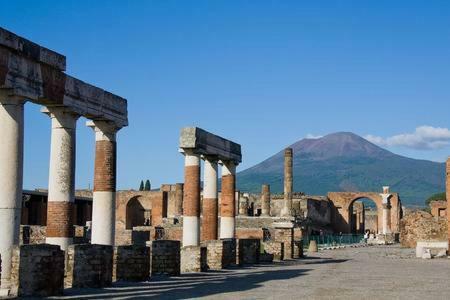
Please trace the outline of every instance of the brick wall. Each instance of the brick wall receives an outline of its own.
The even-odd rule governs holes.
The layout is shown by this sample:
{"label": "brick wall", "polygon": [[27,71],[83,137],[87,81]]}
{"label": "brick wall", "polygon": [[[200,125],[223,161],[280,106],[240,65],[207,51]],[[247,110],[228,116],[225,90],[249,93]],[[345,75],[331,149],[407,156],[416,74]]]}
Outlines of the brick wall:
{"label": "brick wall", "polygon": [[97,245],[84,244],[86,245],[70,245],[66,254],[65,288],[98,288],[110,286],[112,282],[113,246]]}
{"label": "brick wall", "polygon": [[149,279],[150,275],[150,248],[143,246],[119,246],[114,248],[113,267],[113,281],[132,281],[136,282],[145,281]]}
{"label": "brick wall", "polygon": [[41,245],[30,245],[16,246],[13,251],[12,262],[11,278],[13,294],[20,296],[33,296],[42,297],[62,295],[64,286],[64,251],[60,250],[60,247],[55,245],[39,244]]}

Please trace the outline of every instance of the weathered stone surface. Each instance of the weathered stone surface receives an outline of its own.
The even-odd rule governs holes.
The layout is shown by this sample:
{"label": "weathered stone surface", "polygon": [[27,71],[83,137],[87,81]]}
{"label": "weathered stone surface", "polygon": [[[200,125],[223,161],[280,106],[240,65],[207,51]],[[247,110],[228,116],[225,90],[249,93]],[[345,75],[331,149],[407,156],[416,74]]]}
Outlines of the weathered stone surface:
{"label": "weathered stone surface", "polygon": [[46,226],[28,225],[21,225],[20,230],[20,245],[35,244],[44,244],[46,239]]}
{"label": "weathered stone surface", "polygon": [[203,242],[202,244],[207,250],[207,259],[206,261],[208,270],[221,270],[228,267],[232,266],[236,264],[236,239],[228,239],[226,240],[215,240]]}
{"label": "weathered stone surface", "polygon": [[274,234],[274,241],[283,243],[284,245],[284,259],[290,259],[294,258],[293,252],[294,246],[293,226],[294,226],[291,222],[287,222],[279,223],[276,222],[272,225],[275,227]]}
{"label": "weathered stone surface", "polygon": [[113,281],[132,281],[136,282],[145,281],[149,279],[150,275],[150,248],[145,246],[119,246],[114,248],[113,269]]}
{"label": "weathered stone surface", "polygon": [[12,270],[11,277],[13,294],[20,296],[35,296],[42,297],[62,295],[64,286],[64,253],[59,246],[53,245],[42,244],[38,245],[30,245],[16,246],[13,251],[12,264]]}
{"label": "weathered stone surface", "polygon": [[316,241],[315,240],[311,240],[309,246],[308,252],[313,253],[317,253],[318,251],[318,246]]}
{"label": "weathered stone surface", "polygon": [[180,269],[181,273],[198,273],[204,271],[206,271],[207,267],[207,248],[199,246],[187,246],[181,248],[181,265]]}
{"label": "weathered stone surface", "polygon": [[304,254],[303,244],[303,240],[294,240],[293,257],[294,259],[303,258]]}
{"label": "weathered stone surface", "polygon": [[159,275],[180,276],[180,241],[164,240],[157,240],[146,243],[151,249],[151,275]]}
{"label": "weathered stone surface", "polygon": [[258,264],[260,261],[261,241],[258,239],[239,239],[238,242],[238,264],[242,266],[242,265],[251,264]]}
{"label": "weathered stone surface", "polygon": [[400,241],[403,247],[414,248],[417,246],[417,241],[421,240],[434,241],[443,241],[447,240],[447,221],[445,218],[441,218],[437,219],[430,214],[426,212],[422,211],[417,211],[406,215],[401,221],[400,226]]}
{"label": "weathered stone surface", "polygon": [[282,261],[284,258],[284,243],[280,242],[263,242],[264,253],[266,253],[272,256],[273,257],[273,261]]}
{"label": "weathered stone surface", "polygon": [[238,144],[218,136],[196,127],[188,127],[182,129],[180,137],[180,143],[179,147],[182,149],[192,149],[195,154],[216,156],[218,159],[226,161],[232,161],[238,164],[242,161],[241,146]]}
{"label": "weathered stone surface", "polygon": [[112,282],[113,250],[113,246],[95,245],[86,244],[84,245],[73,245],[69,246],[66,255],[65,286],[67,288],[98,288],[110,286]]}

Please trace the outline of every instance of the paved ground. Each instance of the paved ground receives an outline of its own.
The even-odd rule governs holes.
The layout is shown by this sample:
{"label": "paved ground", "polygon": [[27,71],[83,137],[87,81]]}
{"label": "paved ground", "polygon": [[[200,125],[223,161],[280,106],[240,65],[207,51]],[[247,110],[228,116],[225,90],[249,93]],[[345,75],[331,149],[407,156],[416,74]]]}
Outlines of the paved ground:
{"label": "paved ground", "polygon": [[414,258],[413,250],[400,248],[395,246],[387,247],[352,248],[324,251],[314,257],[284,263],[194,275],[188,275],[175,278],[153,278],[151,282],[132,285],[117,285],[113,288],[98,290],[68,290],[65,299],[103,299],[107,298],[122,299],[138,298],[177,299],[199,298],[208,299],[371,299],[450,299],[450,259],[423,260]]}

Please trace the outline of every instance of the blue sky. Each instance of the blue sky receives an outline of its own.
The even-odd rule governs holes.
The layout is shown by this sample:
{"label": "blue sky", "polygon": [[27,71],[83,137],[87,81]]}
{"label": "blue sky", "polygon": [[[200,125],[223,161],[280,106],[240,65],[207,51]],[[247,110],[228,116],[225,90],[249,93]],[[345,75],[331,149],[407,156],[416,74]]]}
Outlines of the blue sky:
{"label": "blue sky", "polygon": [[[416,158],[444,161],[449,154],[450,128],[450,1],[440,1],[168,1],[13,1],[1,0],[0,25],[10,30],[67,56],[69,74],[129,99],[130,126],[120,131],[118,138],[118,188],[137,188],[141,179],[149,178],[154,185],[183,181],[183,157],[176,151],[180,127],[195,125],[242,143],[245,160],[239,169],[249,167],[309,134],[320,135],[338,131],[350,131],[365,136],[396,153]],[[49,151],[50,121],[34,104],[26,104],[25,160],[24,187],[47,187]],[[77,188],[86,188],[92,183],[94,144],[93,132],[79,119],[77,135]]]}

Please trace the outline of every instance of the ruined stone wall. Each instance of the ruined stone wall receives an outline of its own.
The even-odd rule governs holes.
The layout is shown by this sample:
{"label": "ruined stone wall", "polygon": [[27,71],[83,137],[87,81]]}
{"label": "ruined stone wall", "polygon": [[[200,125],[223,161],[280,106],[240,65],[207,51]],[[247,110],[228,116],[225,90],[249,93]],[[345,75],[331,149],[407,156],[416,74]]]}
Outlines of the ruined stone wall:
{"label": "ruined stone wall", "polygon": [[207,248],[200,246],[187,246],[181,248],[180,255],[180,271],[183,275],[183,273],[198,273],[207,270]]}
{"label": "ruined stone wall", "polygon": [[443,217],[443,218],[447,217],[447,201],[433,201],[430,203],[431,213],[434,217]]}
{"label": "ruined stone wall", "polygon": [[180,241],[160,240],[157,241],[152,241],[147,244],[151,249],[151,274],[154,275],[160,274],[172,276],[176,276],[180,275]]}
{"label": "ruined stone wall", "polygon": [[41,245],[30,245],[16,246],[13,251],[11,277],[13,294],[20,296],[31,296],[42,297],[62,295],[64,286],[64,253],[59,246],[53,245],[39,244]]}
{"label": "ruined stone wall", "polygon": [[365,230],[370,230],[370,232],[372,232],[376,234],[378,231],[378,212],[375,210],[365,210],[364,227]]}
{"label": "ruined stone wall", "polygon": [[261,243],[261,239],[239,239],[238,242],[237,252],[238,260],[239,265],[254,264],[258,264],[260,260]]}
{"label": "ruined stone wall", "polygon": [[221,270],[236,264],[236,240],[232,239],[228,240],[216,240],[203,242],[202,244],[207,250],[207,260],[206,258],[207,269],[212,270]]}
{"label": "ruined stone wall", "polygon": [[110,286],[112,282],[113,256],[113,246],[94,245],[86,244],[84,245],[73,245],[69,246],[66,255],[65,284],[65,288],[98,288]]}
{"label": "ruined stone wall", "polygon": [[44,244],[46,239],[46,226],[22,225],[20,227],[20,245],[35,244]]}
{"label": "ruined stone wall", "polygon": [[415,248],[418,241],[447,241],[447,220],[444,218],[435,218],[430,214],[426,212],[422,211],[417,211],[411,213],[407,215],[401,220],[400,227],[400,241],[403,247]]}
{"label": "ruined stone wall", "polygon": [[280,261],[284,259],[284,243],[280,242],[263,242],[263,246],[264,252],[271,255],[273,261]]}
{"label": "ruined stone wall", "polygon": [[150,248],[146,246],[119,246],[114,248],[113,267],[113,281],[130,281],[139,282],[148,280],[150,276]]}

